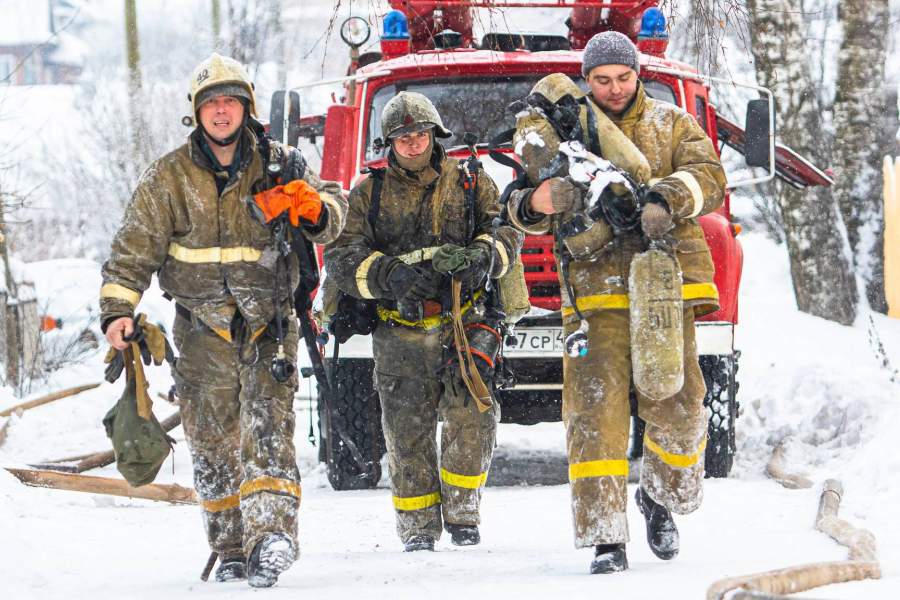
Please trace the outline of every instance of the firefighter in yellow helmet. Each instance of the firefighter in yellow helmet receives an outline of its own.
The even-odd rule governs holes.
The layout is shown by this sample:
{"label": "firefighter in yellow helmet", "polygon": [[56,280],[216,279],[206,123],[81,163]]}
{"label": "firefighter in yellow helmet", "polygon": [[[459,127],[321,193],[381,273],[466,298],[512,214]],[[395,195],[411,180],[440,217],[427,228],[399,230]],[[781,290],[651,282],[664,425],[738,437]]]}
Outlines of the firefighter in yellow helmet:
{"label": "firefighter in yellow helmet", "polygon": [[[220,558],[216,581],[249,580],[250,586],[270,587],[297,556],[297,516],[300,500],[300,479],[295,460],[293,398],[299,381],[289,367],[296,359],[298,332],[297,319],[288,319],[299,278],[300,253],[281,253],[275,238],[277,225],[292,239],[324,243],[337,238],[347,211],[338,184],[323,181],[306,165],[298,151],[266,138],[257,120],[253,86],[244,68],[233,59],[214,54],[198,66],[192,75],[190,99],[197,125],[185,144],[152,163],[141,177],[103,268],[100,296],[102,328],[112,346],[122,349],[133,330],[134,310],[155,273],[163,291],[175,301],[174,342],[180,354],[174,375],[209,545]],[[276,182],[271,175],[273,164],[282,171]],[[282,370],[271,368],[281,359]]]}

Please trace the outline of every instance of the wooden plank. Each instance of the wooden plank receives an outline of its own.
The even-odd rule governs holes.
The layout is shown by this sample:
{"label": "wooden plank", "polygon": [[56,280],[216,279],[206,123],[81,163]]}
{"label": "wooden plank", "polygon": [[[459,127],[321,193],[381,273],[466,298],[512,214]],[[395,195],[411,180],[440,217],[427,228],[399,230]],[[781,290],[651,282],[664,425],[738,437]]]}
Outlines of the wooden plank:
{"label": "wooden plank", "polygon": [[32,408],[64,398],[73,396],[82,392],[99,387],[102,383],[93,383],[79,386],[59,391],[43,396],[0,411],[0,417],[9,416],[13,414],[18,414]]}
{"label": "wooden plank", "polygon": [[149,484],[135,488],[122,479],[100,477],[40,470],[7,468],[5,469],[25,484],[30,486],[126,497],[168,502],[178,504],[197,504],[195,490],[174,484]]}

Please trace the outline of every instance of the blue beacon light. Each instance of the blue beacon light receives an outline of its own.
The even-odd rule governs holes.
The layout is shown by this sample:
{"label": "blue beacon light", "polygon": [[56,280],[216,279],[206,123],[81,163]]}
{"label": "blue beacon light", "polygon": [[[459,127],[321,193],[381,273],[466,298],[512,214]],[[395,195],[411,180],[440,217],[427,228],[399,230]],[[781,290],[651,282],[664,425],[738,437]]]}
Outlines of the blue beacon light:
{"label": "blue beacon light", "polygon": [[389,40],[402,40],[409,39],[408,21],[404,13],[398,10],[392,10],[386,14],[383,20],[383,32],[382,39]]}
{"label": "blue beacon light", "polygon": [[668,39],[668,34],[666,31],[666,18],[659,8],[653,7],[647,9],[643,14],[642,19],[641,28],[638,34],[638,39]]}

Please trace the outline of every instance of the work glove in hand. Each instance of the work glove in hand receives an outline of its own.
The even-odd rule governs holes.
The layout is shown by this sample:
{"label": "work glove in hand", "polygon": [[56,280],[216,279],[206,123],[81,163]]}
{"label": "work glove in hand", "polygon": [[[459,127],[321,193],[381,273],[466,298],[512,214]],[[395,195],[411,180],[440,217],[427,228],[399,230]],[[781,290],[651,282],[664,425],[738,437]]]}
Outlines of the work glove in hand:
{"label": "work glove in hand", "polygon": [[[163,330],[160,326],[147,322],[145,314],[139,314],[133,320],[133,331],[131,335],[123,338],[126,342],[137,343],[142,362],[148,366],[152,363],[157,366],[161,365],[164,361],[174,362],[174,353],[166,338]],[[108,365],[105,371],[105,379],[112,384],[119,378],[124,367],[124,351],[119,351],[111,346],[104,360]]]}
{"label": "work glove in hand", "polygon": [[584,206],[583,192],[578,187],[566,178],[555,177],[548,180],[549,184],[549,191],[553,208],[555,212],[560,213],[583,210]]}
{"label": "work glove in hand", "polygon": [[396,258],[389,268],[387,282],[392,298],[398,301],[404,300],[420,302],[427,299],[437,298],[439,294],[436,278],[431,276],[426,269],[419,267],[413,267],[404,263]]}
{"label": "work glove in hand", "polygon": [[467,247],[463,247],[453,244],[445,244],[438,249],[432,259],[433,270],[451,275],[458,280],[469,290],[478,289],[488,274],[492,250],[483,243],[473,243]]}
{"label": "work glove in hand", "polygon": [[643,231],[648,238],[655,239],[660,239],[669,231],[674,227],[672,216],[664,199],[658,194],[650,192],[647,201],[642,210],[641,219],[641,226]]}
{"label": "work glove in hand", "polygon": [[297,228],[301,222],[312,225],[317,224],[322,212],[322,201],[317,191],[304,180],[298,179],[283,185],[279,185],[255,195],[253,199],[255,208],[254,213],[266,224],[286,212],[292,225]]}

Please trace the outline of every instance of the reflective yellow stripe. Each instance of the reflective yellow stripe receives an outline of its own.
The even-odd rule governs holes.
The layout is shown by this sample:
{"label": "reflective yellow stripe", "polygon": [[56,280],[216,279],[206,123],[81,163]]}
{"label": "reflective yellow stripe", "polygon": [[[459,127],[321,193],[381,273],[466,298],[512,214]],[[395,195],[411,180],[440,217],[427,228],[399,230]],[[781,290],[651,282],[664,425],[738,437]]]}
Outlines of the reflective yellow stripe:
{"label": "reflective yellow stripe", "polygon": [[396,257],[403,262],[410,265],[415,264],[429,260],[432,260],[439,247],[429,247],[416,250]]}
{"label": "reflective yellow stripe", "polygon": [[357,269],[355,276],[356,282],[361,296],[365,299],[374,299],[374,296],[369,289],[367,280],[368,272],[375,260],[384,255],[381,252],[375,251],[366,258],[362,262]]}
{"label": "reflective yellow stripe", "polygon": [[212,328],[214,332],[228,342],[232,341],[230,330],[226,329],[222,329]]}
{"label": "reflective yellow stripe", "polygon": [[[382,321],[390,321],[410,327],[414,327],[421,328],[427,331],[435,329],[445,324],[450,323],[452,317],[440,315],[431,316],[419,321],[410,321],[402,318],[397,310],[392,310],[378,305],[377,310],[379,317]],[[461,308],[461,314],[464,315],[472,308],[472,301],[467,301]],[[473,295],[476,300],[481,296],[482,292],[478,291]]]}
{"label": "reflective yellow stripe", "polygon": [[285,493],[300,499],[301,495],[301,488],[299,484],[293,481],[269,476],[262,476],[252,480],[242,483],[240,487],[240,496],[242,497],[263,491],[269,491]]}
{"label": "reflective yellow stripe", "polygon": [[685,468],[691,467],[698,463],[706,448],[706,438],[702,440],[696,452],[688,455],[671,453],[665,450],[645,435],[644,440],[644,446],[655,454],[665,463],[671,466]]}
{"label": "reflective yellow stripe", "polygon": [[393,501],[394,507],[398,510],[406,511],[421,510],[441,503],[441,499],[440,492],[434,492],[429,494],[421,496],[409,497],[404,498],[393,496]]}
{"label": "reflective yellow stripe", "polygon": [[704,204],[704,197],[702,189],[695,177],[690,173],[686,171],[676,171],[669,176],[679,180],[687,187],[693,202],[691,213],[686,216],[686,218],[692,218],[698,216],[702,211]]}
{"label": "reflective yellow stripe", "polygon": [[484,472],[479,475],[470,476],[453,473],[441,468],[440,472],[441,480],[450,485],[457,487],[469,489],[478,489],[484,486],[487,479],[488,473]]}
{"label": "reflective yellow stripe", "polygon": [[120,299],[125,301],[136,307],[140,300],[142,294],[118,284],[110,283],[102,286],[100,292],[100,298],[111,298]]}
{"label": "reflective yellow stripe", "polygon": [[[628,294],[600,294],[596,295],[578,297],[578,308],[583,311],[598,309],[627,309],[629,305]],[[714,283],[690,283],[682,285],[682,300],[693,300],[703,298],[719,299],[718,290]],[[575,310],[571,307],[562,307],[562,314],[565,318],[572,315]]]}
{"label": "reflective yellow stripe", "polygon": [[617,460],[598,460],[569,464],[569,480],[571,481],[582,478],[609,476],[620,476],[627,477],[629,468],[628,461],[623,459]]}
{"label": "reflective yellow stripe", "polygon": [[221,512],[239,507],[240,501],[239,495],[235,494],[216,500],[201,500],[200,503],[203,509],[209,512]]}
{"label": "reflective yellow stripe", "polygon": [[482,234],[475,238],[475,242],[479,240],[488,242],[496,249],[501,261],[502,270],[496,277],[502,277],[508,269],[510,263],[508,254],[504,245],[500,240],[494,240],[492,236],[487,234]]}
{"label": "reflective yellow stripe", "polygon": [[237,247],[223,248],[219,247],[197,248],[188,248],[174,242],[169,245],[168,254],[179,261],[193,264],[216,263],[249,262],[256,262],[260,259],[262,252],[251,247]]}

